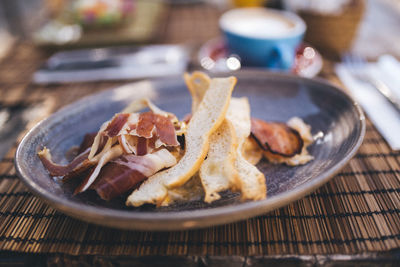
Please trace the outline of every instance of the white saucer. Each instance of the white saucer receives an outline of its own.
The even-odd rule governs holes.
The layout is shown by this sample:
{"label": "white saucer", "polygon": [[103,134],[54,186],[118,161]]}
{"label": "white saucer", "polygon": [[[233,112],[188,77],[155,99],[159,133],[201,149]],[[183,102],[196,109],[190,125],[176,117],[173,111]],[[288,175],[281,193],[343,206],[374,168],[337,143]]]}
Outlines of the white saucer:
{"label": "white saucer", "polygon": [[[198,60],[201,66],[205,69],[212,72],[226,72],[235,71],[242,68],[246,68],[246,66],[242,66],[240,60],[237,56],[230,55],[223,38],[216,38],[208,41],[199,49],[198,56]],[[322,56],[320,54],[316,49],[306,43],[302,43],[297,50],[295,62],[291,72],[300,76],[310,78],[314,77],[321,71],[323,64]]]}

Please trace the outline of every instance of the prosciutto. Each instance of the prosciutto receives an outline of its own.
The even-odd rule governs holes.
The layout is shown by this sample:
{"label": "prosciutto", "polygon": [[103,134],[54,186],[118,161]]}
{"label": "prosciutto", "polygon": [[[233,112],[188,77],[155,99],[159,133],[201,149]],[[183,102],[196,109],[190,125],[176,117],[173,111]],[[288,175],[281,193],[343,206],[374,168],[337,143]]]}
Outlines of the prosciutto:
{"label": "prosciutto", "polygon": [[150,140],[143,137],[139,137],[138,139],[137,146],[137,151],[136,155],[141,156],[146,155],[148,152],[148,145],[149,147],[148,141]]}
{"label": "prosciutto", "polygon": [[141,182],[155,173],[164,168],[170,167],[176,164],[176,158],[166,149],[162,149],[151,154],[147,154],[143,156],[129,155],[124,155],[112,161],[105,166],[104,167],[95,183],[92,187],[102,199],[109,200],[126,192],[131,190]]}
{"label": "prosciutto", "polygon": [[[78,154],[80,154],[85,151],[93,145],[94,139],[97,134],[98,133],[88,133],[87,135],[86,133],[78,149]],[[104,144],[101,145],[104,146]]]}
{"label": "prosciutto", "polygon": [[97,165],[91,173],[90,176],[86,177],[83,181],[76,189],[74,193],[76,194],[79,193],[86,191],[90,186],[96,179],[100,173],[101,168],[104,166],[109,162],[116,158],[117,158],[123,154],[123,150],[122,150],[121,146],[117,145],[111,148],[103,153],[98,155]]}
{"label": "prosciutto", "polygon": [[[100,145],[103,138],[115,138],[125,153],[132,153],[138,155],[142,155],[152,152],[154,148],[158,148],[162,146],[178,146],[177,133],[173,121],[175,117],[160,112],[157,113],[150,111],[139,114],[135,113],[121,113],[117,114],[109,121],[103,124],[100,130],[97,134],[95,138],[88,158],[91,160],[100,149]],[[155,147],[150,147],[150,144],[155,144]],[[151,142],[147,141],[156,138]]]}
{"label": "prosciutto", "polygon": [[[63,181],[65,181],[79,176],[83,173],[87,172],[89,169],[97,164],[97,160],[88,161],[89,152],[92,145],[95,137],[97,133],[87,133],[84,137],[80,145],[77,150],[77,155],[69,164],[65,165],[56,164],[52,160],[51,154],[49,149],[45,147],[45,148],[38,152],[39,157],[42,162],[44,166],[48,171],[51,176],[63,176]],[[102,150],[106,144],[105,139],[100,142],[99,147]]]}
{"label": "prosciutto", "polygon": [[[78,151],[78,156],[66,165],[57,164],[52,161],[50,150],[46,148],[37,152],[44,166],[49,172],[51,176],[61,176],[64,181],[77,178],[81,179],[79,186],[75,189],[74,194],[81,193],[93,187],[103,199],[110,199],[129,190],[146,178],[160,170],[176,164],[176,158],[172,153],[178,154],[174,147],[180,146],[177,137],[177,130],[182,134],[185,130],[184,123],[179,122],[175,115],[161,110],[147,99],[134,102],[128,109],[114,115],[112,119],[102,124],[98,132],[94,134],[86,134],[79,148],[70,151]],[[127,113],[146,106],[151,110],[143,113]],[[166,149],[165,147],[169,148],[172,152]]]}
{"label": "prosciutto", "polygon": [[127,122],[129,117],[130,117],[130,114],[126,113],[122,113],[115,115],[113,119],[111,121],[107,126],[103,133],[106,136],[110,137],[114,137],[118,135],[124,126]]}
{"label": "prosciutto", "polygon": [[303,140],[298,132],[292,128],[283,123],[275,122],[266,122],[260,119],[252,118],[251,121],[251,132],[252,136],[257,142],[263,150],[285,157],[292,157],[297,154],[300,154],[304,145]]}
{"label": "prosciutto", "polygon": [[136,133],[139,137],[150,138],[153,136],[153,131],[157,135],[162,143],[168,146],[179,146],[176,135],[175,128],[170,118],[162,115],[157,114],[153,112],[144,112],[146,113],[141,113],[139,117],[139,121],[136,129]]}
{"label": "prosciutto", "polygon": [[54,163],[52,160],[51,154],[49,149],[45,147],[38,154],[41,161],[44,166],[48,171],[51,176],[64,176],[66,175],[75,169],[79,168],[87,158],[89,154],[89,149],[88,149],[80,154],[73,160],[68,164],[66,165],[62,165]]}

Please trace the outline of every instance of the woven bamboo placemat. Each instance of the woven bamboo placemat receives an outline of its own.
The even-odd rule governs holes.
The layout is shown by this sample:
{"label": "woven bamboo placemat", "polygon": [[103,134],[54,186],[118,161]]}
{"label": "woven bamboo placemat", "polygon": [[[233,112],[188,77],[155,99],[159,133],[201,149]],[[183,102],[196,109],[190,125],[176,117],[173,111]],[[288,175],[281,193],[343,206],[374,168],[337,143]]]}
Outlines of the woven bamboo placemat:
{"label": "woven bamboo placemat", "polygon": [[[20,252],[53,253],[59,252],[74,255],[90,254],[113,255],[226,255],[327,254],[331,253],[348,254],[386,251],[400,247],[400,153],[391,150],[371,123],[367,121],[367,131],[365,140],[358,153],[340,173],[328,183],[310,195],[281,209],[245,221],[204,229],[179,232],[155,232],[123,231],[89,224],[66,216],[56,211],[31,194],[17,177],[13,165],[13,159],[17,143],[0,162],[0,250]],[[116,86],[121,83],[97,83],[38,86],[29,83],[31,74],[39,65],[43,56],[35,52],[28,45],[20,44],[0,64],[0,106],[5,107],[18,105],[34,107],[36,116],[28,123],[27,130],[39,119],[50,114],[60,107],[88,94]],[[327,68],[322,76],[335,81],[335,75]],[[22,132],[17,139],[21,140]]]}

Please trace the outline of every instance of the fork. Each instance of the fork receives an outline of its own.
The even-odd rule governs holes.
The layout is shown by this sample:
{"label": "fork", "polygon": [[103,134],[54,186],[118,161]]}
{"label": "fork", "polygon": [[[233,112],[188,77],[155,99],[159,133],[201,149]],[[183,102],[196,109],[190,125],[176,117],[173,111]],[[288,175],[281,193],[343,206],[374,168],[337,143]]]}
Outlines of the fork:
{"label": "fork", "polygon": [[343,58],[343,62],[346,67],[349,71],[351,75],[359,81],[372,85],[376,89],[396,108],[399,113],[400,111],[400,99],[395,96],[390,88],[383,80],[379,79],[374,76],[370,75],[366,68],[367,63],[365,59],[360,56],[347,54]]}

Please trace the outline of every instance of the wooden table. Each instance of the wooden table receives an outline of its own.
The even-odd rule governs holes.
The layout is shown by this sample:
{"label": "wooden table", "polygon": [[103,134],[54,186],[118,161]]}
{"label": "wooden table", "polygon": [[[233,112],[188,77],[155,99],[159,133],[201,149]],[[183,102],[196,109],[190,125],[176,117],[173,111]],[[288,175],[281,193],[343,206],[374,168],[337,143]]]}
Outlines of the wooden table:
{"label": "wooden table", "polygon": [[[11,147],[0,163],[0,265],[36,265],[67,266],[81,264],[104,266],[143,265],[147,264],[169,266],[261,266],[265,264],[284,265],[314,265],[329,264],[333,266],[342,264],[361,265],[367,264],[378,265],[382,264],[395,265],[400,257],[400,153],[391,150],[368,120],[366,138],[356,157],[330,182],[303,199],[270,213],[241,222],[199,230],[169,233],[165,232],[159,233],[115,230],[85,223],[68,217],[54,210],[35,197],[19,182],[12,164],[16,144],[11,137],[16,137],[17,143],[30,127],[59,108],[86,95],[125,83],[120,81],[39,86],[31,83],[31,75],[49,56],[48,52],[39,51],[26,42],[19,42],[0,63],[0,106],[10,111],[12,121],[18,121],[6,135],[0,135],[3,142]],[[209,39],[219,35],[217,21],[220,11],[208,5],[173,6],[169,11],[156,42],[161,43],[186,43],[196,48]],[[332,62],[326,61],[320,76],[341,85],[332,70]],[[194,60],[191,69],[199,67]]]}

